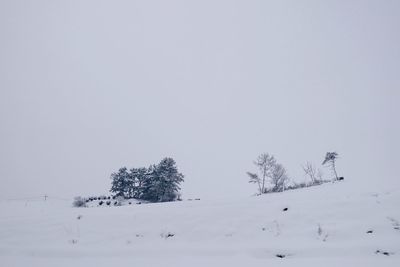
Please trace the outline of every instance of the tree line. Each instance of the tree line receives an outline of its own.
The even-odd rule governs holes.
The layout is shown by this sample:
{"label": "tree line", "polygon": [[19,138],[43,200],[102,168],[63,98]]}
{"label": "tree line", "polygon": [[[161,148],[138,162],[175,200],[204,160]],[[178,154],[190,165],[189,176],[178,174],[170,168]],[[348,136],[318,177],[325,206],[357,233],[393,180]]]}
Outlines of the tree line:
{"label": "tree line", "polygon": [[184,175],[179,172],[177,168],[176,163],[173,159],[168,157],[161,160],[158,164],[154,164],[146,168],[144,167],[127,169],[126,167],[122,167],[116,172],[111,174],[111,178],[112,182],[110,191],[116,196],[127,198],[134,198],[154,202],[160,202],[173,201],[179,199],[180,183],[184,182]]}
{"label": "tree line", "polygon": [[[122,167],[116,172],[111,174],[111,187],[110,192],[113,193],[113,199],[120,197],[127,199],[133,198],[151,202],[163,202],[180,200],[180,185],[184,180],[184,175],[179,172],[175,162],[172,158],[166,157],[157,164],[153,164],[146,168],[144,167],[127,169],[126,167]],[[274,192],[280,192],[288,190],[317,185],[331,181],[332,180],[324,180],[321,170],[316,168],[312,163],[308,162],[303,167],[305,174],[311,180],[308,182],[288,184],[290,180],[286,170],[282,164],[278,163],[275,157],[267,153],[262,153],[254,162],[258,172],[246,172],[250,179],[249,182],[257,185],[258,189],[258,194],[262,194]],[[334,175],[333,181],[342,180],[345,178],[337,176],[336,167],[336,161],[338,157],[338,153],[334,152],[327,152],[324,160],[322,164],[328,166]],[[92,198],[85,199],[77,196],[74,201],[73,206],[80,207],[86,206],[86,202],[91,201]],[[97,199],[106,199],[105,196]]]}

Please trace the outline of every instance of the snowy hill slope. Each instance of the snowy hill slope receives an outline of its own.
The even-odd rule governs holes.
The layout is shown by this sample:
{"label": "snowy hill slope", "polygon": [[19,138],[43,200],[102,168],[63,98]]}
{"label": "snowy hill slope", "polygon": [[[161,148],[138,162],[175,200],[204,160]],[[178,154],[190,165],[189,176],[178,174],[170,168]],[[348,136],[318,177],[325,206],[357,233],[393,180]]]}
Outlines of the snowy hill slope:
{"label": "snowy hill slope", "polygon": [[245,198],[232,201],[193,201],[112,207],[72,208],[70,203],[50,200],[33,202],[5,201],[0,202],[0,266],[115,266],[119,264],[127,266],[283,266],[337,266],[341,264],[347,266],[400,266],[400,191],[365,192],[350,189],[344,182],[276,194]]}

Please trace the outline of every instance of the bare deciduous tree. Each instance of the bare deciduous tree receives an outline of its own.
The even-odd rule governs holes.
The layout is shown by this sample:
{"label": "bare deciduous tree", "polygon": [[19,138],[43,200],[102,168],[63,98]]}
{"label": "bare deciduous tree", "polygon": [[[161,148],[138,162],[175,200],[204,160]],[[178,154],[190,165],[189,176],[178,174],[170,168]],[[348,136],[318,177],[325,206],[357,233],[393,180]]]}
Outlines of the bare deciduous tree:
{"label": "bare deciduous tree", "polygon": [[258,185],[258,189],[260,194],[267,192],[266,185],[269,180],[273,187],[272,191],[283,191],[288,180],[288,177],[285,169],[282,165],[277,163],[275,157],[272,155],[267,154],[269,153],[265,153],[260,155],[254,163],[259,170],[259,174],[248,172],[246,173],[250,178],[250,183],[255,183]]}
{"label": "bare deciduous tree", "polygon": [[271,176],[271,182],[273,186],[272,190],[273,192],[277,192],[284,191],[287,183],[289,179],[287,175],[286,169],[280,164],[275,164],[272,171]]}
{"label": "bare deciduous tree", "polygon": [[316,168],[311,162],[308,162],[303,166],[302,167],[306,175],[307,176],[311,179],[311,183],[314,184],[316,184],[322,181],[322,177],[323,175],[321,170]]}

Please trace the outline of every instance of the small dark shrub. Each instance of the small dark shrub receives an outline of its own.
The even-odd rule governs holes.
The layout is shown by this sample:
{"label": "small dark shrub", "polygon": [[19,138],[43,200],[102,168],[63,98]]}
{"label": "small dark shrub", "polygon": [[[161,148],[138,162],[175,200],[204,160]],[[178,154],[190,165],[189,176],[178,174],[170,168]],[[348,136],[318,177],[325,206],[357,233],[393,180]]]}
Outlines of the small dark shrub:
{"label": "small dark shrub", "polygon": [[99,203],[100,207],[104,202],[102,201],[100,201]]}
{"label": "small dark shrub", "polygon": [[86,202],[86,200],[84,198],[80,197],[75,197],[74,201],[73,202],[73,207],[87,207]]}
{"label": "small dark shrub", "polygon": [[162,237],[166,239],[172,237],[176,236],[175,235],[174,233],[168,232],[166,233],[162,233],[161,236]]}
{"label": "small dark shrub", "polygon": [[386,256],[390,256],[391,254],[391,253],[386,251],[376,250],[375,254],[376,253],[377,254],[381,254]]}
{"label": "small dark shrub", "polygon": [[107,201],[106,204],[109,206],[111,203],[111,201]]}

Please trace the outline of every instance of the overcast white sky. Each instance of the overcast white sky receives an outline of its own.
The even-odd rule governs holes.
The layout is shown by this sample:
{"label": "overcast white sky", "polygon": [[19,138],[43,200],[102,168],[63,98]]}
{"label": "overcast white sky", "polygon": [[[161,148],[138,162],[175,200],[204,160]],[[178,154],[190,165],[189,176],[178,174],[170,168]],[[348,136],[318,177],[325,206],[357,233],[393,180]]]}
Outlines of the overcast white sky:
{"label": "overcast white sky", "polygon": [[339,175],[344,175],[348,181],[371,185],[378,183],[399,186],[400,114],[400,1],[98,1],[34,1],[0,0],[0,198],[21,197],[46,194],[64,197],[106,193],[110,186],[110,174],[122,166],[132,167],[147,166],[169,155],[176,160],[179,168],[186,176],[183,192],[184,197],[246,196],[256,191],[256,187],[248,184],[245,172],[252,169],[252,161],[262,152],[272,153],[284,164],[293,180],[300,181],[304,179],[300,165],[308,160],[320,165],[326,152],[336,150],[341,157],[337,164]]}

